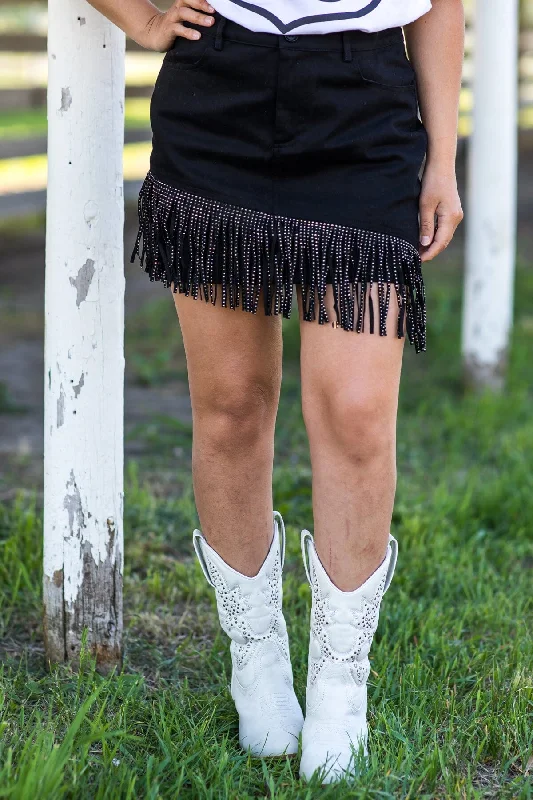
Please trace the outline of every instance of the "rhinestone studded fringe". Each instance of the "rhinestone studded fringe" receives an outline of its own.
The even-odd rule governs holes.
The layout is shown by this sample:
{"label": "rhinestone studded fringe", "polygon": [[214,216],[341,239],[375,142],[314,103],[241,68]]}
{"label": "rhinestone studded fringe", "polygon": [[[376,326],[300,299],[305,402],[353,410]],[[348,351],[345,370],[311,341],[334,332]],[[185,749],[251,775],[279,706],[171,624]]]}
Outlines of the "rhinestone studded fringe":
{"label": "rhinestone studded fringe", "polygon": [[403,338],[404,325],[417,353],[426,349],[426,315],[424,286],[419,252],[409,242],[395,236],[329,223],[289,218],[223,203],[170,186],[148,172],[141,189],[138,202],[139,228],[130,262],[139,256],[141,265],[153,281],[162,281],[165,287],[216,304],[219,283],[222,305],[257,313],[262,288],[265,313],[291,317],[294,277],[300,276],[303,304],[303,319],[329,323],[325,302],[327,270],[331,273],[336,324],[345,330],[361,332],[365,329],[365,317],[368,310],[368,330],[373,334],[376,321],[371,289],[377,283],[379,335],[386,335],[386,323],[393,285],[399,310],[397,336]]}

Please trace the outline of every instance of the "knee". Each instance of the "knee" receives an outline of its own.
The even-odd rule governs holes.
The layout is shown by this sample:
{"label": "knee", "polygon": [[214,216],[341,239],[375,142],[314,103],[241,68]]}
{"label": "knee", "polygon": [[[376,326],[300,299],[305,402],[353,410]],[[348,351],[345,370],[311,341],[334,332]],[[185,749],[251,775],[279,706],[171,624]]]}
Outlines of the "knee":
{"label": "knee", "polygon": [[311,444],[332,446],[355,464],[368,468],[373,462],[394,459],[396,439],[396,402],[389,402],[377,392],[356,387],[337,390],[326,389],[303,402],[303,412],[309,439]]}
{"label": "knee", "polygon": [[193,419],[197,425],[202,425],[204,437],[208,439],[210,447],[219,452],[223,451],[235,454],[252,448],[266,437],[272,438],[275,422],[279,393],[275,387],[267,385],[259,378],[251,377],[246,379],[238,378],[230,380],[214,381],[207,394],[193,402]]}

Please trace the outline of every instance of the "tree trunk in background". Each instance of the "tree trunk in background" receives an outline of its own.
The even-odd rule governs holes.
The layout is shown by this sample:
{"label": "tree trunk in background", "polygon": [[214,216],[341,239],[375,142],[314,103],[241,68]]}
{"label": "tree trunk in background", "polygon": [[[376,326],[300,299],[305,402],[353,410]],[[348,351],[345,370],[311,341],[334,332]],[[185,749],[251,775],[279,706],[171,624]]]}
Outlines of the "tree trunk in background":
{"label": "tree trunk in background", "polygon": [[49,0],[48,176],[45,301],[44,627],[47,662],[79,662],[82,633],[87,628],[87,644],[103,673],[122,663],[123,491],[124,277],[123,244],[124,209],[122,163],[124,119],[124,34],[83,0]]}
{"label": "tree trunk in background", "polygon": [[464,298],[462,351],[467,382],[474,387],[500,389],[504,385],[510,334],[512,326],[516,228],[517,152],[518,0],[482,0],[476,4],[474,74],[474,130],[469,145],[469,163],[467,213],[466,279]]}

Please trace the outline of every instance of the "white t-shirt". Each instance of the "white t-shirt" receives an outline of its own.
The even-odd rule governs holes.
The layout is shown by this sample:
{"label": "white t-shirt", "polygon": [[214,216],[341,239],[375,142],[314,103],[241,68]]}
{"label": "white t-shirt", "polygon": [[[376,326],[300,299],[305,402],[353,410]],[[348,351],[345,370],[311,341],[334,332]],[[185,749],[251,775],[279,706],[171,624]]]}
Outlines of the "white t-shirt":
{"label": "white t-shirt", "polygon": [[221,15],[253,31],[290,35],[295,34],[318,34],[356,29],[372,32],[408,24],[423,15],[431,9],[431,0],[209,0]]}

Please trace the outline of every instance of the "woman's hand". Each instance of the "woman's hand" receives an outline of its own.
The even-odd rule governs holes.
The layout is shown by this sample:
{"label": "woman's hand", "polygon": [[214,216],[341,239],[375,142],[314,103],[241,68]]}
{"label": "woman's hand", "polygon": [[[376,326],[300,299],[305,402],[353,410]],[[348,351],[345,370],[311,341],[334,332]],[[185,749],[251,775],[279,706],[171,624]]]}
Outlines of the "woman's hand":
{"label": "woman's hand", "polygon": [[215,9],[205,0],[176,0],[168,11],[155,13],[148,21],[141,32],[134,38],[142,47],[160,52],[165,52],[171,48],[174,41],[178,36],[193,40],[198,40],[201,36],[199,31],[182,25],[184,21],[207,27],[214,25],[214,18],[208,15],[214,13]]}
{"label": "woman's hand", "polygon": [[420,201],[420,254],[423,262],[431,260],[448,245],[463,217],[455,173],[457,141],[457,125],[464,45],[464,10],[462,0],[433,0],[431,10],[404,28],[409,57],[415,70],[421,118],[428,135],[427,159],[423,177]]}
{"label": "woman's hand", "polygon": [[427,164],[423,174],[420,201],[420,253],[422,262],[430,261],[447,247],[464,216],[457,188],[456,176],[454,171],[442,171],[438,167]]}

